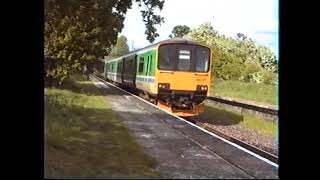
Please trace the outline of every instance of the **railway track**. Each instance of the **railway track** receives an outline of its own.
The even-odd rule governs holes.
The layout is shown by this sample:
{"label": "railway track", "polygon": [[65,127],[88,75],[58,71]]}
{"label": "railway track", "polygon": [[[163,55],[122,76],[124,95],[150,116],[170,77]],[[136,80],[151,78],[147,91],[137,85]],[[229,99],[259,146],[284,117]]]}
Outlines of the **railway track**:
{"label": "railway track", "polygon": [[[267,159],[275,163],[278,163],[278,156],[274,154],[267,151],[249,144],[243,141],[223,133],[211,127],[210,124],[192,120],[194,123],[204,128],[205,129],[233,142],[249,150],[254,152]],[[238,107],[249,110],[258,112],[263,114],[267,114],[273,116],[278,116],[278,110],[274,109],[257,106],[243,103],[235,101],[225,99],[216,97],[207,97],[207,100],[217,102],[222,104],[226,104],[232,106]]]}
{"label": "railway track", "polygon": [[211,127],[208,123],[204,123],[197,121],[194,122],[194,123],[199,126],[215,134],[216,134],[221,137],[241,146],[271,161],[278,164],[278,156],[277,156],[265,151],[251,145],[245,142],[227,135],[218,131]]}
{"label": "railway track", "polygon": [[212,97],[211,96],[207,97],[208,100],[217,102],[234,106],[259,112],[266,114],[273,115],[278,115],[278,110],[269,108],[262,107],[248,104],[242,103],[235,101],[228,100],[216,97]]}
{"label": "railway track", "polygon": [[[247,150],[264,158],[278,166],[278,158],[277,156],[272,154],[253,146],[246,143],[240,140],[227,135],[216,130],[212,128],[207,124],[209,123],[203,123],[190,118],[185,118],[177,117],[184,120],[185,121],[191,122],[196,126],[200,128],[204,129],[214,134],[219,137],[237,145]],[[96,78],[106,82],[105,80],[98,76],[94,75]],[[136,94],[133,92],[128,92],[129,91],[122,89],[124,88],[117,87],[119,88],[131,94]],[[151,103],[143,99],[137,95],[134,95],[138,98],[151,104]],[[170,114],[172,113],[170,113],[164,110],[166,112]],[[171,114],[174,116],[176,115]]]}

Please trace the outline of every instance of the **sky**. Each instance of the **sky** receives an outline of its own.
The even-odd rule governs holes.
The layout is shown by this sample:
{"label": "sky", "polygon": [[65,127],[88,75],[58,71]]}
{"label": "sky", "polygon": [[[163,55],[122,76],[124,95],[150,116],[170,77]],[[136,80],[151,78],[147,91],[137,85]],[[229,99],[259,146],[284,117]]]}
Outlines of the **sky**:
{"label": "sky", "polygon": [[[276,55],[278,58],[278,31],[279,33],[278,24],[279,20],[278,5],[278,0],[165,0],[164,6],[161,11],[157,10],[155,12],[163,17],[165,22],[160,25],[156,26],[158,32],[160,36],[155,39],[154,43],[167,39],[171,33],[174,26],[179,25],[188,25],[191,29],[199,27],[199,25],[208,22],[210,22],[214,29],[220,33],[234,38],[238,32],[244,34],[248,37],[251,38],[259,44],[269,47]],[[124,27],[120,35],[123,35],[127,37],[130,50],[142,48],[151,44],[146,39],[145,30],[145,26],[141,16],[140,10],[137,4],[133,3],[132,9],[128,10],[124,23]]]}

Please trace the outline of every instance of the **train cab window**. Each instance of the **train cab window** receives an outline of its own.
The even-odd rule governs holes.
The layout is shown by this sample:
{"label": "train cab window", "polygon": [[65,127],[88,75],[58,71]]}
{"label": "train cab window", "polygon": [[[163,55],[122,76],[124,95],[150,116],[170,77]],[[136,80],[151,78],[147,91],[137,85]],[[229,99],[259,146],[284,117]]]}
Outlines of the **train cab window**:
{"label": "train cab window", "polygon": [[176,44],[164,44],[166,45],[161,45],[159,48],[159,63],[158,68],[161,70],[169,70],[194,72],[208,72],[209,68],[210,49],[209,48],[198,45]]}
{"label": "train cab window", "polygon": [[175,53],[175,46],[168,44],[169,45],[164,45],[160,46],[159,51],[159,69],[164,70],[174,70],[176,62],[175,61],[175,57],[174,59]]}
{"label": "train cab window", "polygon": [[185,71],[190,71],[190,65],[191,63],[190,64],[191,57],[190,59],[191,53],[191,51],[190,50],[180,49],[179,48],[178,55],[178,67],[177,65],[178,70]]}
{"label": "train cab window", "polygon": [[142,56],[139,61],[139,73],[142,73],[144,69],[144,59]]}
{"label": "train cab window", "polygon": [[201,47],[197,47],[196,50],[196,71],[199,72],[206,72],[208,71],[209,59],[209,52],[208,48]]}

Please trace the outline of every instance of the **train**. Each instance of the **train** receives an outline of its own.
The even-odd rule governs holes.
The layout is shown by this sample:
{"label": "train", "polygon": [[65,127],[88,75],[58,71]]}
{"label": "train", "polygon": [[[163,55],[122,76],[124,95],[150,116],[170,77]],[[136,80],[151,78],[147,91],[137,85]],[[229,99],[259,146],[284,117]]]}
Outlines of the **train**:
{"label": "train", "polygon": [[108,81],[120,86],[127,88],[134,89],[141,97],[174,114],[181,117],[189,117],[196,116],[204,111],[204,101],[210,92],[211,84],[211,49],[205,45],[183,38],[172,38],[174,39],[165,40],[138,50],[133,51],[123,56],[101,61],[102,65],[99,66],[101,76]]}

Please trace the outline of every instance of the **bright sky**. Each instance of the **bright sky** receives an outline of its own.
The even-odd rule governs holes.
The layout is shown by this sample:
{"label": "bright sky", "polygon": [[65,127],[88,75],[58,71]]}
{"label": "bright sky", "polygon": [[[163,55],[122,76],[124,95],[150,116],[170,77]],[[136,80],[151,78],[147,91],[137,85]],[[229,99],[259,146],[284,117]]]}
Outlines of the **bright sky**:
{"label": "bright sky", "polygon": [[[156,27],[160,36],[156,38],[155,43],[168,38],[174,26],[179,25],[188,25],[191,29],[199,27],[199,25],[206,22],[210,22],[215,30],[227,36],[235,37],[237,33],[242,33],[259,43],[268,47],[278,56],[278,24],[279,20],[278,5],[278,0],[165,0],[164,6],[161,12],[155,11],[163,17],[164,17],[165,23]],[[146,40],[145,27],[138,5],[133,2],[133,7],[127,12],[124,24],[125,25],[120,35],[123,35],[127,37],[130,50],[131,50],[133,42],[133,48],[138,49],[151,44]]]}

